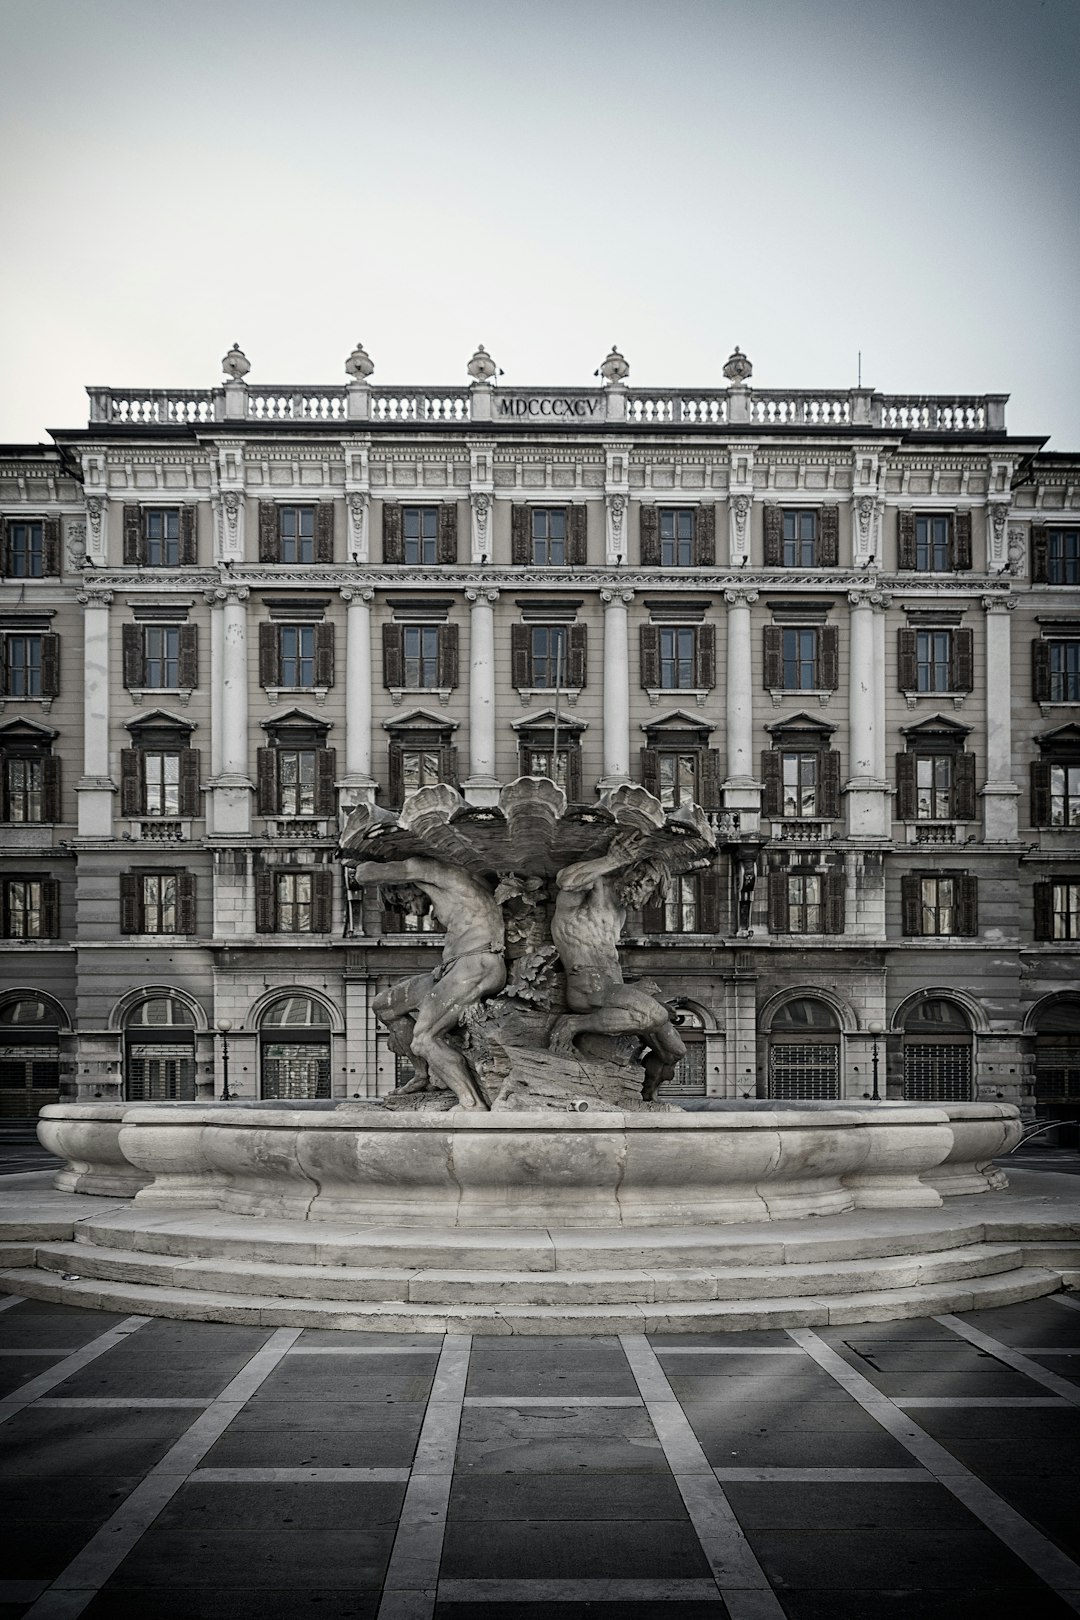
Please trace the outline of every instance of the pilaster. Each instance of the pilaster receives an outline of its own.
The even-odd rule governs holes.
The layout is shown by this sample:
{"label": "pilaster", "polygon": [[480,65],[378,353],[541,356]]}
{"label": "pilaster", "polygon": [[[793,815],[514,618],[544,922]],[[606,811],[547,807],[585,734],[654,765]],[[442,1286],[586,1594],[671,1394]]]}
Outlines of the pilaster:
{"label": "pilaster", "polygon": [[[742,567],[749,564],[751,557],[751,523],[753,500],[753,471],[755,446],[739,444],[732,447],[730,459],[728,513],[728,560],[731,567]],[[736,394],[743,398],[745,391],[732,389],[729,398],[729,405]]]}
{"label": "pilaster", "polygon": [[489,806],[497,804],[500,788],[496,773],[496,699],[494,629],[494,605],[499,595],[498,589],[468,589],[465,594],[471,605],[469,710],[470,722],[470,776],[461,786],[468,797],[476,805]]}
{"label": "pilaster", "polygon": [[600,596],[604,605],[603,686],[603,776],[597,787],[602,791],[614,788],[630,780],[630,715],[628,607],[634,596],[632,589],[601,589]]}
{"label": "pilaster", "polygon": [[1016,606],[1015,596],[983,595],[982,605],[986,615],[985,657],[986,685],[986,780],[982,790],[984,838],[987,842],[1016,842],[1018,835],[1018,799],[1020,790],[1013,779],[1012,746],[1011,615]]}
{"label": "pilaster", "polygon": [[470,448],[470,557],[473,565],[484,566],[493,558],[494,466],[495,441],[475,441]]}
{"label": "pilaster", "polygon": [[218,448],[218,493],[214,503],[215,513],[215,562],[229,564],[243,562],[245,554],[245,523],[244,446],[241,440],[220,441]]}
{"label": "pilaster", "polygon": [[[626,564],[628,543],[629,474],[630,443],[617,442],[608,445],[606,455],[605,482],[605,562],[608,567],[617,567]],[[608,401],[610,405],[612,392],[623,391],[608,389]]]}
{"label": "pilaster", "polygon": [[222,585],[213,592],[214,600],[221,604],[222,627],[218,640],[221,667],[212,670],[212,679],[219,690],[220,753],[218,774],[211,779],[214,836],[248,836],[252,830],[251,805],[253,786],[248,767],[247,602],[250,590],[244,586]]}
{"label": "pilaster", "polygon": [[83,719],[83,775],[76,784],[78,799],[78,829],[80,838],[109,839],[113,831],[113,799],[117,790],[110,774],[109,747],[110,702],[109,661],[110,606],[113,600],[113,592],[87,584],[77,597],[84,610]]}
{"label": "pilaster", "polygon": [[343,450],[345,462],[345,490],[347,521],[347,556],[355,565],[366,565],[370,559],[369,516],[370,491],[369,474],[369,460],[370,440],[357,438],[343,441]]}
{"label": "pilaster", "polygon": [[878,642],[874,615],[882,616],[889,601],[888,594],[869,587],[848,592],[850,608],[849,699],[849,779],[844,788],[847,806],[848,836],[853,839],[881,841],[886,835],[886,804],[889,784],[878,774],[882,752],[878,690],[882,682],[882,671],[877,662]]}
{"label": "pilaster", "polygon": [[741,831],[755,831],[759,820],[761,787],[755,776],[753,750],[752,642],[751,608],[758,598],[757,589],[737,587],[725,591],[727,650],[726,712],[727,752],[727,777],[723,785],[725,811],[739,813]]}
{"label": "pilaster", "polygon": [[372,772],[372,702],[371,605],[375,593],[371,588],[346,587],[339,593],[346,606],[346,728],[345,771],[338,784],[341,791],[341,808],[346,813],[362,802],[373,803],[376,787]]}

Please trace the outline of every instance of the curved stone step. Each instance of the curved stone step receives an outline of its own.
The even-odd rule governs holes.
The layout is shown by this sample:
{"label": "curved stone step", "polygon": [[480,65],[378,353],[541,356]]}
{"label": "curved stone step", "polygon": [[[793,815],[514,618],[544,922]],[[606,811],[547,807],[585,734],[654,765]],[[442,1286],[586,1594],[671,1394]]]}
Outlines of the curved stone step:
{"label": "curved stone step", "polygon": [[555,1335],[622,1332],[641,1333],[717,1332],[891,1320],[1005,1305],[1055,1292],[1061,1285],[1057,1273],[1022,1266],[1004,1274],[843,1295],[656,1303],[652,1305],[552,1305],[519,1304],[442,1307],[409,1302],[352,1302],[236,1294],[78,1277],[71,1280],[48,1270],[20,1268],[0,1272],[0,1286],[25,1297],[99,1309],[179,1319],[376,1332],[393,1332]]}

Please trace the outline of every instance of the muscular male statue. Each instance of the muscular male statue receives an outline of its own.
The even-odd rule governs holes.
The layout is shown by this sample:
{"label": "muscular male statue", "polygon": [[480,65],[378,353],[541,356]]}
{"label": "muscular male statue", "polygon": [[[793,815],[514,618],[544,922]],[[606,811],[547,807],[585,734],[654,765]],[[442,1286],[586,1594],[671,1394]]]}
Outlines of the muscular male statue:
{"label": "muscular male statue", "polygon": [[686,1049],[671,1022],[668,1009],[646,990],[624,983],[617,949],[628,906],[638,906],[654,891],[659,873],[654,863],[642,861],[633,867],[632,841],[618,836],[604,856],[572,864],[559,871],[551,933],[565,970],[567,1001],[572,1011],[558,1020],[549,1042],[551,1050],[567,1055],[573,1053],[575,1037],[586,1032],[614,1035],[637,1034],[646,1045],[644,1099],[652,1101],[661,1085],[671,1078]]}
{"label": "muscular male statue", "polygon": [[430,1082],[453,1092],[463,1108],[487,1106],[461,1054],[442,1037],[457,1026],[466,1008],[501,991],[506,980],[502,913],[488,889],[461,869],[432,859],[412,857],[396,862],[365,861],[352,868],[352,881],[358,885],[412,883],[426,893],[446,934],[442,964],[434,972],[415,975],[382,991],[373,1002],[373,1011],[413,1060],[417,1077],[402,1089],[423,1090]]}

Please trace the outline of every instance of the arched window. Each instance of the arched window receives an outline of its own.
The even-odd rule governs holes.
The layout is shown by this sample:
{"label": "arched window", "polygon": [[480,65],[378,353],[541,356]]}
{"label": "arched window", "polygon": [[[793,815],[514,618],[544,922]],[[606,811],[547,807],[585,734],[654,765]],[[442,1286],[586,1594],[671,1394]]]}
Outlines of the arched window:
{"label": "arched window", "polygon": [[300,993],[290,993],[272,1002],[260,1019],[260,1049],[261,1095],[266,1100],[302,1100],[331,1097],[331,1021],[326,1008],[314,998]]}
{"label": "arched window", "polygon": [[144,998],[129,1009],[124,1019],[124,1096],[128,1101],[194,1101],[196,1097],[195,1061],[195,1018],[187,1002],[166,992]]}
{"label": "arched window", "polygon": [[704,1097],[706,1093],[706,1052],[704,1022],[700,1014],[691,1009],[677,1007],[672,1011],[678,1032],[686,1047],[686,1055],[677,1066],[673,1079],[661,1087],[658,1094],[660,1100],[676,1101],[690,1097]]}
{"label": "arched window", "polygon": [[34,1119],[42,1106],[60,1101],[59,1056],[60,1015],[53,1004],[41,997],[15,994],[0,1003],[0,1119]]}
{"label": "arched window", "polygon": [[1036,1060],[1035,1083],[1037,1104],[1048,1109],[1052,1117],[1062,1113],[1075,1117],[1080,1110],[1080,996],[1063,995],[1055,997],[1036,1009],[1033,1020],[1036,1031]]}
{"label": "arched window", "polygon": [[945,997],[928,997],[915,1002],[904,1015],[903,1026],[904,1100],[916,1102],[968,1102],[973,1096],[972,1036],[968,1016],[959,1004]]}
{"label": "arched window", "polygon": [[836,1015],[826,1003],[812,998],[801,998],[785,1002],[772,1017],[768,1054],[768,1097],[778,1100],[834,1100],[840,1096],[840,1046]]}

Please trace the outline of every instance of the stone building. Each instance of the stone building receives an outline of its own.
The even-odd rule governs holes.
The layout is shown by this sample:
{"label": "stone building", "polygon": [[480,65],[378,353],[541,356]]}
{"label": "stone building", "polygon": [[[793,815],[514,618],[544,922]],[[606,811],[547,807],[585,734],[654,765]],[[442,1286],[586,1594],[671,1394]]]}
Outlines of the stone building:
{"label": "stone building", "polygon": [[237,1096],[381,1096],[395,1084],[395,1063],[369,1011],[376,990],[439,950],[432,918],[390,895],[347,908],[334,844],[341,814],[367,797],[392,807],[424,783],[448,779],[483,806],[518,774],[555,774],[575,801],[629,779],[673,806],[691,796],[714,816],[722,851],[715,870],[680,883],[631,921],[627,963],[679,1007],[689,1050],[677,1085],[686,1096],[1004,1098],[1058,1119],[1080,1116],[1080,458],[1005,430],[1005,396],[890,396],[871,390],[757,389],[738,350],[715,389],[639,389],[614,350],[589,388],[498,386],[493,361],[480,349],[463,387],[378,386],[359,347],[340,387],[254,386],[237,348],[217,389],[90,389],[89,425],[1,449],[0,1112],[13,1118],[51,1099],[220,1095],[225,1050]]}

